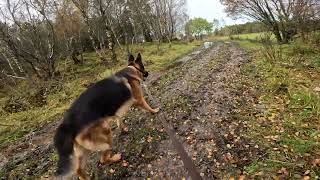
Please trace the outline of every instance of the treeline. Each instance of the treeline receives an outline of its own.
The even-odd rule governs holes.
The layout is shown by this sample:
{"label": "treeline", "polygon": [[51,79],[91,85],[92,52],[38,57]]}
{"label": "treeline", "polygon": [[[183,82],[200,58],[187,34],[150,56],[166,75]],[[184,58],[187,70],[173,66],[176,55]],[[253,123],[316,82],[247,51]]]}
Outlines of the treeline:
{"label": "treeline", "polygon": [[242,24],[232,25],[223,27],[219,29],[220,28],[216,28],[215,32],[213,33],[216,35],[220,35],[225,36],[238,34],[255,33],[263,32],[267,31],[267,28],[263,23],[259,22],[248,22],[244,24]]}
{"label": "treeline", "polygon": [[116,51],[116,46],[128,52],[130,44],[143,41],[168,42],[175,38],[176,32],[183,29],[188,18],[186,13],[186,0],[74,0],[7,0],[1,4],[0,13],[0,75],[1,81],[5,83],[22,79],[30,80],[36,77],[39,79],[48,79],[56,76],[56,66],[58,61],[69,57],[76,64],[82,62],[82,54],[86,51],[95,51],[98,57],[107,64],[113,64],[118,62]]}
{"label": "treeline", "polygon": [[266,28],[274,34],[276,38],[279,43],[288,43],[296,34],[300,34],[305,41],[307,40],[309,34],[320,29],[320,4],[319,0],[236,0],[238,1],[230,0],[219,0],[226,6],[226,10],[230,16],[238,17],[236,16],[245,16],[255,20],[265,25]]}

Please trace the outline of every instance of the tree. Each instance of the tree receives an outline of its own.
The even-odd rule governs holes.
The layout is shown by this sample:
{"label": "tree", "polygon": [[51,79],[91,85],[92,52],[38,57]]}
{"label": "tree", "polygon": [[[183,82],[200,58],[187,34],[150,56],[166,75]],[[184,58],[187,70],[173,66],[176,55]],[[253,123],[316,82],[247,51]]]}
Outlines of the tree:
{"label": "tree", "polygon": [[[124,43],[129,54],[129,44],[146,41],[169,42],[174,38],[177,32],[183,28],[187,20],[186,9],[186,0],[78,0],[6,0],[1,4],[0,11],[0,59],[1,67],[0,75],[15,78],[21,78],[37,76],[41,79],[54,77],[56,69],[56,63],[60,60],[70,56],[75,64],[82,62],[78,58],[84,51],[94,50],[101,60],[106,61],[108,57],[111,57],[110,65],[117,62],[116,45],[121,49]],[[5,75],[1,73],[4,69]]]}
{"label": "tree", "polygon": [[[88,32],[93,46],[97,54],[102,61],[106,61],[106,55],[103,50],[105,49],[105,36],[108,42],[108,49],[113,53],[111,58],[113,62],[117,62],[117,58],[114,45],[114,37],[111,31],[111,26],[108,12],[111,4],[111,0],[110,1],[96,0],[72,0],[73,4],[77,7],[83,18],[87,26]],[[100,47],[97,46],[95,39],[98,39]],[[97,50],[100,48],[102,51]]]}
{"label": "tree", "polygon": [[215,31],[216,35],[232,35],[237,34],[254,33],[263,32],[267,31],[267,30],[264,24],[260,22],[248,22],[244,24],[231,25],[221,28],[217,31]]}
{"label": "tree", "polygon": [[279,43],[287,43],[297,32],[299,26],[302,21],[306,22],[310,22],[314,18],[319,15],[319,5],[318,0],[236,0],[238,1],[230,0],[220,0],[226,7],[226,11],[232,16],[244,15],[248,17],[263,23],[273,32],[277,39]]}
{"label": "tree", "polygon": [[213,24],[208,22],[206,19],[200,18],[195,18],[191,20],[186,24],[186,32],[199,37],[204,34],[211,34],[212,32]]}
{"label": "tree", "polygon": [[4,7],[1,10],[3,24],[0,28],[0,39],[3,43],[4,48],[11,52],[18,61],[28,65],[30,70],[30,66],[33,72],[40,78],[53,77],[55,72],[55,65],[57,60],[62,58],[64,53],[63,45],[57,39],[56,32],[53,21],[49,18],[55,14],[53,10],[57,3],[56,1],[48,1],[36,0],[32,1],[22,0],[13,1],[7,0]]}
{"label": "tree", "polygon": [[[88,31],[83,19],[79,11],[75,8],[73,4],[68,1],[64,1],[56,10],[55,24],[54,24],[56,31],[58,41],[62,42],[66,45],[67,51],[74,63],[74,64],[78,64],[82,62],[83,58],[82,53],[86,50],[93,50],[92,45],[87,43],[90,39],[87,31]],[[77,55],[81,55],[81,60],[78,59]]]}

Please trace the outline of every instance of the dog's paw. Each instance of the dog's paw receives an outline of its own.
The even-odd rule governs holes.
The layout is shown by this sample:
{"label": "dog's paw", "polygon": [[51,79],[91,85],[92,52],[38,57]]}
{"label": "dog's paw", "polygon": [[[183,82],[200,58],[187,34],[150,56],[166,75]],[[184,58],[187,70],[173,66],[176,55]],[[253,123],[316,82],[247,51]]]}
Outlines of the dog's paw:
{"label": "dog's paw", "polygon": [[154,109],[153,109],[152,113],[154,113],[154,114],[159,112],[160,108],[156,108]]}

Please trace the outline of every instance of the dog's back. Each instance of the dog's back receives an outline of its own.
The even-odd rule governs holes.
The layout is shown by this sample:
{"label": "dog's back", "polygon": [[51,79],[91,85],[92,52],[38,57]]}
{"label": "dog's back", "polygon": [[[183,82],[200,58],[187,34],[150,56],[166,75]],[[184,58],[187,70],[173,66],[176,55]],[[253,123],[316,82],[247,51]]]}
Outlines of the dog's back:
{"label": "dog's back", "polygon": [[64,118],[63,123],[59,126],[54,139],[55,146],[57,149],[59,156],[57,175],[64,175],[70,170],[71,162],[71,155],[73,151],[74,141],[75,137],[86,127],[98,121],[99,119],[110,116],[114,116],[118,109],[129,100],[132,96],[131,92],[128,86],[125,81],[121,78],[116,76],[112,76],[98,82],[90,87],[84,92],[80,96],[72,105],[70,109],[67,112]]}

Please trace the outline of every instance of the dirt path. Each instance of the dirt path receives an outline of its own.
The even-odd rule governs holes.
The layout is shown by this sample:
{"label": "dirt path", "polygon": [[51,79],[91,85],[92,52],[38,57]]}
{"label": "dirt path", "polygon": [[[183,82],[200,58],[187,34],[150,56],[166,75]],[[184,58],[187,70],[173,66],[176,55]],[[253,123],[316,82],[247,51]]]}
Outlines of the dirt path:
{"label": "dirt path", "polygon": [[[241,173],[244,166],[251,161],[253,156],[257,157],[263,154],[253,142],[241,136],[241,131],[245,130],[246,124],[232,117],[236,114],[239,103],[246,100],[235,89],[240,85],[238,77],[241,65],[247,61],[245,54],[234,44],[215,43],[213,47],[205,50],[200,50],[180,59],[176,67],[163,74],[156,75],[147,83],[154,96],[161,100],[161,113],[168,117],[185,147],[199,169],[202,175],[209,179],[229,176]],[[149,177],[153,179],[182,179],[186,174],[182,162],[177,155],[156,116],[152,116],[134,109],[125,117],[130,129],[129,133],[123,134],[115,133],[115,151],[120,151],[124,157],[122,162],[109,166],[96,168],[97,155],[92,154],[88,168],[91,175],[94,179],[139,179]],[[53,123],[46,128],[27,137],[22,141],[7,148],[0,155],[1,162],[0,167],[4,179],[18,179],[23,177],[38,178],[46,178],[51,176],[55,168],[55,163],[57,159],[52,147],[52,135],[58,123]]]}

